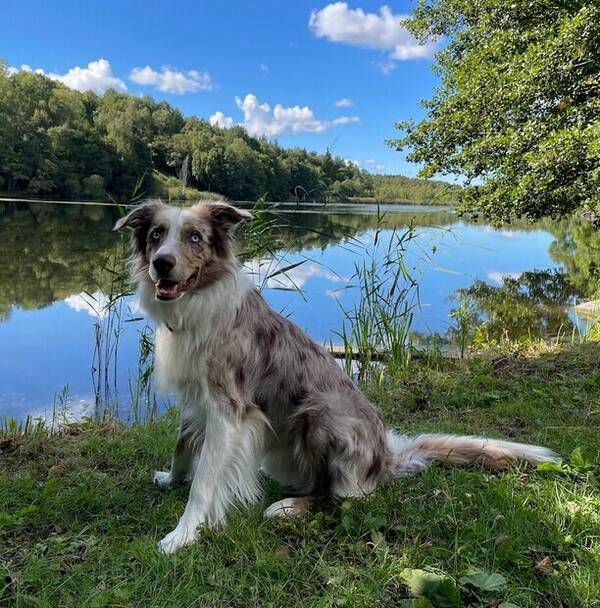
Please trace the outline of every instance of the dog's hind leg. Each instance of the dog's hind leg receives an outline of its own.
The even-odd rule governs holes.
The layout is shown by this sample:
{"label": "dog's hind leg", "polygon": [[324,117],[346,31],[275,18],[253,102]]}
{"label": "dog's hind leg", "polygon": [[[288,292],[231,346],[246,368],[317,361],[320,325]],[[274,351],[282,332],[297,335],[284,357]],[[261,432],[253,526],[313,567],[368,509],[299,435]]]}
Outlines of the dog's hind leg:
{"label": "dog's hind leg", "polygon": [[206,407],[207,415],[205,437],[200,456],[195,462],[193,479],[186,508],[175,529],[159,542],[159,548],[166,553],[172,553],[194,541],[197,536],[199,525],[214,526],[222,522],[230,505],[235,502],[246,504],[253,504],[260,498],[261,492],[258,473],[261,460],[265,426],[264,416],[258,410],[247,412],[243,420],[232,419],[230,415],[224,413],[223,408],[216,404],[211,404]]}
{"label": "dog's hind leg", "polygon": [[[292,517],[304,514],[312,503],[312,496],[341,498],[365,496],[374,491],[385,471],[388,458],[386,449],[383,423],[366,398],[354,391],[342,389],[336,392],[310,394],[297,409],[290,421],[290,434],[288,462],[295,465],[296,476],[301,482],[294,484],[301,496],[283,499],[270,506],[264,513],[265,517]],[[288,471],[287,478],[293,478]]]}
{"label": "dog's hind leg", "polygon": [[314,500],[313,496],[301,496],[297,497],[289,497],[275,502],[266,509],[263,516],[266,518],[281,517],[297,517],[301,516],[309,510]]}

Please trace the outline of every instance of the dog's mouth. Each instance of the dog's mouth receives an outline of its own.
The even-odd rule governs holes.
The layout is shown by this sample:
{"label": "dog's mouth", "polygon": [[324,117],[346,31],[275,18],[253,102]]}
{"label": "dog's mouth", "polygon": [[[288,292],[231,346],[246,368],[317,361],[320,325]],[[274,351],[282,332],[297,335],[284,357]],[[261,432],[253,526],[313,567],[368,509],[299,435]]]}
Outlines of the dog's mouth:
{"label": "dog's mouth", "polygon": [[159,279],[155,284],[155,295],[158,300],[168,301],[177,299],[184,295],[184,293],[192,287],[196,280],[197,276],[197,272],[194,272],[188,279],[179,282],[167,279]]}

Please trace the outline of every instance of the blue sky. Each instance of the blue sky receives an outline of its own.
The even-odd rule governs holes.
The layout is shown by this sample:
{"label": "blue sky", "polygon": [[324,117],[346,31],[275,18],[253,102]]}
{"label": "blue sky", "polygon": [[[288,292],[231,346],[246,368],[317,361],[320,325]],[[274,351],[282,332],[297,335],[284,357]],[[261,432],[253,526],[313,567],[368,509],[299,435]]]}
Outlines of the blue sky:
{"label": "blue sky", "polygon": [[[417,167],[406,162],[403,156],[384,145],[384,139],[396,136],[394,121],[423,116],[418,100],[431,96],[436,80],[431,70],[433,47],[418,47],[396,18],[409,12],[414,3],[402,1],[383,3],[364,0],[346,2],[308,1],[182,1],[94,0],[78,1],[4,0],[0,55],[12,68],[39,69],[75,88],[103,90],[108,86],[169,101],[187,115],[195,115],[225,124],[243,123],[253,135],[267,134],[286,146],[300,146],[323,152],[326,148],[371,170],[416,175]],[[334,104],[341,100],[351,100],[339,107]]]}

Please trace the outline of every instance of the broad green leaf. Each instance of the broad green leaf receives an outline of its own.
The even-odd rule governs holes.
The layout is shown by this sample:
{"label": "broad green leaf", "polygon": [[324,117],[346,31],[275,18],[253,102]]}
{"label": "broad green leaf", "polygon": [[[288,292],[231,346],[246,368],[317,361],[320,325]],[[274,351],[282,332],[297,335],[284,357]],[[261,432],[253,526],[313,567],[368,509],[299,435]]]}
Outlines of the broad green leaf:
{"label": "broad green leaf", "polygon": [[541,463],[537,465],[537,469],[539,472],[552,473],[564,473],[567,471],[565,465],[560,461],[555,463],[553,462],[547,462]]}
{"label": "broad green leaf", "polygon": [[581,448],[577,446],[572,452],[570,456],[571,465],[579,472],[582,473],[586,472],[591,469],[595,465],[593,459],[583,452]]}
{"label": "broad green leaf", "polygon": [[585,468],[586,462],[583,455],[580,447],[576,447],[572,452],[570,456],[571,464],[577,468],[577,469],[581,469]]}
{"label": "broad green leaf", "polygon": [[402,571],[400,575],[402,579],[408,588],[411,594],[415,596],[424,595],[430,590],[436,588],[444,581],[445,577],[439,574],[422,570],[423,569],[411,569],[407,568]]}
{"label": "broad green leaf", "polygon": [[407,569],[403,570],[400,576],[413,596],[423,596],[428,599],[435,608],[460,608],[463,606],[454,583],[449,577],[439,574],[419,569]]}
{"label": "broad green leaf", "polygon": [[459,584],[464,587],[472,587],[481,591],[490,592],[499,592],[504,590],[507,585],[507,581],[502,575],[495,573],[488,573],[484,571],[478,571],[462,577],[459,580]]}

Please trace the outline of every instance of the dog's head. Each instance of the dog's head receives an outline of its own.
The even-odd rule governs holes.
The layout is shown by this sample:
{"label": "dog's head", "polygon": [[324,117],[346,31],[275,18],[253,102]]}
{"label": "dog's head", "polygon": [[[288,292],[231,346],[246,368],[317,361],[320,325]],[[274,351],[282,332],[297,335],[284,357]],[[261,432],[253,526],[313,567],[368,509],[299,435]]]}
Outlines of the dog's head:
{"label": "dog's head", "polygon": [[232,244],[233,231],[239,223],[252,217],[249,212],[224,203],[199,203],[191,207],[183,208],[168,206],[159,201],[150,201],[135,208],[127,215],[117,221],[115,230],[127,228],[132,231],[133,260],[136,280],[145,280],[154,283],[156,298],[163,301],[175,301],[189,292],[207,287],[221,278],[230,271],[233,259]]}

